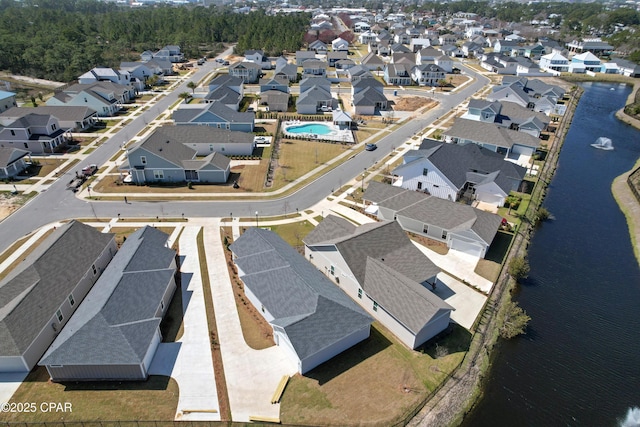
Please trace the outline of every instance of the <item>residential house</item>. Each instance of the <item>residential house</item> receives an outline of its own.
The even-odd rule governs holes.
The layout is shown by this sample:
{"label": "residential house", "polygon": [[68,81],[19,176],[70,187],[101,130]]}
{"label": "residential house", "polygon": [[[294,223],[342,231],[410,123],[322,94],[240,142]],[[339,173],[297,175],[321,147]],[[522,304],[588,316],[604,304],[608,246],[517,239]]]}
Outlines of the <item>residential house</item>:
{"label": "residential house", "polygon": [[250,62],[243,61],[241,62],[237,62],[233,64],[229,68],[229,75],[243,79],[243,83],[257,83],[259,78],[261,74],[262,69],[260,65]]}
{"label": "residential house", "polygon": [[229,74],[219,74],[210,82],[208,87],[209,91],[203,98],[206,103],[219,102],[237,112],[244,95],[244,82],[242,78],[233,76]]}
{"label": "residential house", "polygon": [[20,174],[27,166],[25,159],[31,155],[29,151],[16,148],[8,148],[0,147],[0,179],[10,179]]}
{"label": "residential house", "polygon": [[411,85],[412,81],[411,71],[415,66],[415,64],[402,62],[404,63],[390,63],[385,66],[384,71],[384,77],[385,82],[389,85]]}
{"label": "residential house", "polygon": [[390,53],[391,55],[400,54],[410,54],[415,55],[408,47],[403,44],[397,43],[390,45]]}
{"label": "residential house", "polygon": [[444,132],[445,140],[462,145],[472,143],[489,150],[502,154],[505,159],[512,161],[523,166],[527,166],[531,158],[540,144],[539,139],[527,133],[509,129],[490,123],[480,122],[466,119],[458,118],[454,122],[451,128]]}
{"label": "residential house", "polygon": [[442,56],[442,52],[432,47],[428,47],[418,51],[415,56],[415,63],[418,65],[430,63],[434,63],[435,59]]}
{"label": "residential house", "polygon": [[374,53],[371,52],[361,59],[361,65],[365,67],[371,71],[379,71],[384,70],[385,64],[381,58]]}
{"label": "residential house", "polygon": [[465,58],[474,58],[479,56],[484,53],[484,49],[482,45],[479,45],[473,42],[469,41],[464,43],[461,48],[461,49]]}
{"label": "residential house", "polygon": [[453,71],[453,60],[449,57],[445,55],[441,55],[441,56],[435,58],[435,65],[439,66],[442,69],[447,73],[452,73]]}
{"label": "residential house", "polygon": [[430,39],[426,38],[412,38],[410,42],[410,49],[415,53],[425,48],[431,47],[431,43]]}
{"label": "residential house", "polygon": [[350,114],[344,111],[340,110],[333,110],[332,113],[332,120],[333,124],[337,126],[341,129],[352,129],[355,123]]}
{"label": "residential house", "polygon": [[614,58],[610,60],[617,65],[620,74],[630,77],[636,77],[640,76],[640,65],[630,61],[624,59],[618,58]]}
{"label": "residential house", "polygon": [[500,53],[506,55],[511,55],[512,51],[518,47],[518,43],[519,42],[505,39],[501,39],[496,41],[493,46],[493,52]]}
{"label": "residential house", "polygon": [[0,127],[0,148],[17,148],[27,150],[33,154],[51,154],[59,151],[66,146],[65,129],[61,128],[57,119],[51,115],[30,113],[23,116],[4,127]]}
{"label": "residential house", "polygon": [[289,93],[289,81],[286,77],[282,78],[266,79],[260,82],[260,103],[268,105],[269,111],[287,112],[288,108],[290,96]]}
{"label": "residential house", "polygon": [[[327,53],[327,62],[329,67],[335,67],[336,62],[340,60],[344,60],[348,59],[348,52],[344,51],[336,51],[332,52]],[[303,67],[304,69],[305,65],[303,62]]]}
{"label": "residential house", "polygon": [[569,60],[559,53],[554,52],[549,54],[541,56],[539,63],[540,68],[544,70],[553,71],[558,73],[565,72],[569,71]]}
{"label": "residential house", "polygon": [[218,152],[228,156],[248,156],[252,155],[256,145],[253,134],[245,132],[231,131],[208,126],[187,125],[177,126],[166,125],[159,127],[157,131],[170,140],[179,142],[196,151],[196,155],[202,157],[210,155],[213,152]]}
{"label": "residential house", "polygon": [[245,296],[271,326],[276,344],[282,348],[290,359],[295,362],[299,373],[304,374],[368,337],[373,319],[331,281],[276,234],[268,230],[257,228],[250,228],[228,248],[232,251],[239,276],[243,283]]}
{"label": "residential house", "polygon": [[219,152],[214,151],[202,159],[196,159],[198,151],[183,143],[184,139],[173,137],[165,132],[163,128],[159,128],[135,146],[127,151],[127,163],[122,165],[120,169],[129,171],[133,183],[140,185],[150,183],[163,183],[168,184],[186,182],[213,183],[225,183],[228,179],[230,172],[230,159]]}
{"label": "residential house", "polygon": [[297,66],[294,64],[290,64],[288,63],[276,68],[274,76],[277,78],[279,77],[283,77],[287,79],[291,82],[297,82],[298,78]]}
{"label": "residential house", "polygon": [[244,62],[250,62],[259,65],[263,69],[268,70],[272,69],[272,64],[268,57],[264,55],[264,51],[260,50],[247,50],[244,54]]}
{"label": "residential house", "polygon": [[525,47],[524,56],[533,59],[538,59],[546,53],[545,48],[541,43],[535,43],[537,44],[526,46]]}
{"label": "residential house", "polygon": [[136,81],[142,83],[142,88],[138,87],[137,86],[137,90],[141,91],[145,88],[147,79],[154,75],[156,75],[161,80],[164,76],[161,70],[156,69],[152,64],[148,64],[140,62],[121,62],[119,68],[121,72],[125,72],[129,74],[132,82]]}
{"label": "residential house", "polygon": [[[180,47],[176,45],[168,45],[153,54],[153,58],[168,61],[172,63],[177,63],[185,61],[184,55],[181,51]],[[143,56],[143,61],[145,58]]]}
{"label": "residential house", "polygon": [[460,58],[464,57],[464,53],[460,48],[455,45],[445,44],[440,49],[443,53],[444,54],[450,57]]}
{"label": "residential house", "polygon": [[343,60],[338,60],[335,64],[336,71],[340,74],[346,74],[346,71],[350,68],[354,67],[357,65],[353,60],[349,59],[341,59]]}
{"label": "residential house", "polygon": [[483,56],[480,65],[485,69],[492,72],[499,74],[510,75],[516,75],[517,71],[517,67],[518,63],[516,59],[502,54],[487,54]]}
{"label": "residential house", "polygon": [[411,71],[411,77],[415,83],[416,83],[420,86],[437,86],[445,79],[446,75],[445,71],[437,65],[433,64],[421,64],[413,67]]}
{"label": "residential house", "polygon": [[429,289],[436,283],[436,276],[440,270],[413,244],[397,222],[391,221],[364,225],[357,227],[345,219],[330,214],[310,233],[305,237],[305,256],[321,271],[336,282],[340,288],[409,348],[415,349],[448,327],[452,308]]}
{"label": "residential house", "polygon": [[[311,51],[316,52],[314,53],[319,54],[323,55],[327,53],[327,44],[323,42],[320,40],[316,40],[309,44],[309,46],[308,50]],[[315,54],[314,57],[315,59]]]}
{"label": "residential house", "polygon": [[78,79],[78,83],[83,84],[90,84],[101,81],[110,81],[116,84],[127,86],[131,84],[131,77],[128,71],[120,71],[112,68],[102,67],[97,67],[81,75]]}
{"label": "residential house", "polygon": [[338,101],[331,95],[331,85],[330,81],[323,77],[307,77],[300,82],[300,94],[296,103],[296,109],[299,114],[315,114],[323,109],[323,107],[333,110],[338,108]]}
{"label": "residential house", "polygon": [[526,168],[505,160],[503,155],[482,148],[474,144],[461,145],[444,143],[440,141],[424,139],[418,150],[409,150],[403,157],[403,163],[393,170],[394,181],[393,185],[404,189],[421,191],[439,198],[452,201],[464,200],[468,201],[475,200],[499,207],[503,206],[506,198],[512,191],[518,191],[526,172]]}
{"label": "residential house", "polygon": [[124,104],[131,102],[135,95],[133,87],[116,84],[108,81],[102,81],[90,84],[75,84],[57,93],[46,101],[46,105],[51,106],[84,106],[96,111],[99,117],[104,117],[113,116],[123,108]]}
{"label": "residential house", "polygon": [[68,321],[98,279],[117,250],[114,234],[101,232],[94,228],[77,221],[73,220],[57,227],[0,282],[0,311],[3,315],[0,319],[0,372],[28,372],[34,367]]}
{"label": "residential house", "polygon": [[433,196],[420,191],[408,190],[390,185],[371,181],[363,195],[363,200],[367,206],[365,211],[376,216],[380,221],[396,220],[403,230],[446,243],[448,248],[479,258],[484,258],[502,222],[502,218],[495,214],[478,209],[466,204],[454,202]]}
{"label": "residential house", "polygon": [[299,66],[298,67],[302,66],[303,62],[310,59],[316,59],[316,55],[315,51],[307,50],[309,51],[296,51],[295,57],[296,59],[296,66]]}
{"label": "residential house", "polygon": [[354,24],[354,32],[358,33],[362,33],[367,32],[371,30],[371,27],[369,23],[363,21],[359,21]]}
{"label": "residential house", "polygon": [[302,62],[302,78],[313,76],[326,77],[327,69],[327,62],[320,60],[314,59],[310,59]]}
{"label": "residential house", "polygon": [[58,121],[60,128],[73,132],[77,132],[86,130],[92,127],[98,119],[96,111],[90,108],[82,106],[45,106],[34,107],[14,107],[0,114],[0,125],[5,126],[27,115],[32,114],[51,116],[55,117]]}
{"label": "residential house", "polygon": [[173,66],[171,62],[167,60],[163,60],[158,58],[156,58],[143,62],[146,66],[153,70],[153,73],[158,76],[158,81],[160,82],[164,81],[164,76],[167,76],[175,74],[173,70]]}
{"label": "residential house", "polygon": [[604,55],[609,54],[613,51],[614,47],[598,38],[592,38],[590,39],[578,40],[574,40],[570,42],[566,45],[570,52],[575,53],[579,53],[590,52],[596,55]]}
{"label": "residential house", "polygon": [[332,41],[332,50],[335,51],[348,51],[349,46],[349,42],[339,37]]}
{"label": "residential house", "polygon": [[493,92],[487,96],[487,100],[491,101],[514,102],[523,107],[544,113],[548,115],[556,110],[557,102],[564,96],[565,90],[555,85],[550,85],[538,79],[529,79],[522,77],[516,77],[504,76],[501,85],[493,88]]}
{"label": "residential house", "polygon": [[577,72],[579,73],[588,71],[591,72],[600,72],[602,65],[601,60],[591,52],[587,51],[573,56],[569,65],[569,72]]}
{"label": "residential house", "polygon": [[380,111],[388,110],[388,100],[384,94],[384,86],[380,81],[372,77],[358,79],[352,82],[352,106],[353,104],[355,114],[362,115],[374,115]]}
{"label": "residential house", "polygon": [[348,69],[347,74],[349,78],[352,83],[360,79],[367,78],[373,78],[373,75],[366,66],[362,65],[356,65],[356,66]]}
{"label": "residential house", "polygon": [[214,102],[206,104],[181,104],[178,109],[173,112],[172,118],[176,125],[204,125],[226,130],[246,132],[253,132],[255,121],[255,113],[249,112],[238,112],[215,100]]}
{"label": "residential house", "polygon": [[376,42],[377,36],[377,34],[371,31],[366,31],[359,34],[358,39],[360,43],[361,44],[369,44],[373,42]]}
{"label": "residential house", "polygon": [[405,45],[410,43],[411,39],[410,35],[404,32],[399,32],[401,33],[396,33],[393,38],[393,39],[396,44]]}
{"label": "residential house", "polygon": [[535,137],[539,137],[541,133],[546,130],[550,122],[549,117],[543,113],[533,111],[511,102],[505,102],[491,101],[476,99],[471,99],[468,106],[468,110],[461,118],[489,123],[493,123],[499,126],[527,133]]}
{"label": "residential house", "polygon": [[162,337],[160,325],[175,291],[176,252],[166,246],[169,235],[153,227],[146,226],[135,231],[128,237],[93,287],[39,362],[39,366],[45,366],[52,381],[90,381],[147,380],[149,368]]}
{"label": "residential house", "polygon": [[16,100],[15,93],[0,90],[0,113],[1,113],[13,107],[17,106]]}

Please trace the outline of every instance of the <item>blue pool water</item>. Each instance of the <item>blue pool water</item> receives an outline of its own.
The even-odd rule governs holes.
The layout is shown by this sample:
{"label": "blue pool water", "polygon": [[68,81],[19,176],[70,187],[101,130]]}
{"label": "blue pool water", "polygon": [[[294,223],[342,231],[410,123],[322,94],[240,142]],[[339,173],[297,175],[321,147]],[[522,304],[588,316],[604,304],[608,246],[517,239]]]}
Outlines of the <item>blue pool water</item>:
{"label": "blue pool water", "polygon": [[286,131],[293,134],[309,134],[326,135],[331,133],[332,129],[328,126],[324,124],[305,124],[303,125],[290,126],[286,128]]}

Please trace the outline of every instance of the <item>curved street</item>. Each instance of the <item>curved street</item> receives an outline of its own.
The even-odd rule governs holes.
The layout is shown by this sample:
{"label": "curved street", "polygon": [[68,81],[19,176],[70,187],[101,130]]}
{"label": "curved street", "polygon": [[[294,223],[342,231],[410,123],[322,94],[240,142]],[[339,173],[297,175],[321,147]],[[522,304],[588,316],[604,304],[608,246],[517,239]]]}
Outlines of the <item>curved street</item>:
{"label": "curved street", "polygon": [[[475,79],[456,93],[434,95],[439,102],[439,106],[414,119],[410,120],[392,133],[377,141],[378,149],[372,152],[364,151],[354,156],[339,166],[293,193],[278,199],[260,200],[188,201],[135,201],[128,203],[121,201],[87,201],[66,190],[66,184],[83,164],[70,169],[47,189],[36,196],[12,215],[0,222],[0,253],[16,240],[50,222],[74,218],[113,218],[118,216],[143,218],[190,217],[253,217],[257,211],[262,216],[274,216],[283,214],[288,207],[289,212],[295,209],[303,210],[313,205],[343,185],[386,156],[395,148],[461,103],[489,83],[489,79],[466,67],[460,67]],[[214,61],[208,61],[188,78],[184,80],[165,96],[92,152],[83,163],[100,165],[105,163],[119,150],[122,143],[128,141],[178,100],[180,93],[188,91],[187,82],[201,80],[215,69],[218,64]],[[400,90],[404,94],[415,94],[410,89]],[[220,55],[228,55],[228,50]]]}

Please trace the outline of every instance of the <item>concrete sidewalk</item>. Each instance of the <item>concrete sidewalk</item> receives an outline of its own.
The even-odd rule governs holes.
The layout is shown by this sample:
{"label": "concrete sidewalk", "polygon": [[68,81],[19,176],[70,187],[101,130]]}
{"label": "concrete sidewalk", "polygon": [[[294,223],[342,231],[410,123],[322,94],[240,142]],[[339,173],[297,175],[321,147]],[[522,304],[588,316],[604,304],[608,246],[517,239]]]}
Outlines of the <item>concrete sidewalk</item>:
{"label": "concrete sidewalk", "polygon": [[151,374],[172,376],[179,385],[179,399],[175,420],[203,421],[220,421],[219,405],[212,358],[200,269],[197,242],[197,236],[201,228],[197,226],[186,226],[179,240],[181,263],[184,334],[177,342],[160,344],[149,370]]}
{"label": "concrete sidewalk", "polygon": [[298,369],[279,346],[275,346],[262,350],[254,350],[247,345],[244,339],[229,276],[219,228],[220,220],[212,220],[204,229],[204,237],[207,264],[209,269],[210,281],[219,339],[223,361],[232,418],[235,422],[248,422],[251,416],[279,419],[280,404],[271,404],[270,400],[280,381],[284,375],[294,375]]}

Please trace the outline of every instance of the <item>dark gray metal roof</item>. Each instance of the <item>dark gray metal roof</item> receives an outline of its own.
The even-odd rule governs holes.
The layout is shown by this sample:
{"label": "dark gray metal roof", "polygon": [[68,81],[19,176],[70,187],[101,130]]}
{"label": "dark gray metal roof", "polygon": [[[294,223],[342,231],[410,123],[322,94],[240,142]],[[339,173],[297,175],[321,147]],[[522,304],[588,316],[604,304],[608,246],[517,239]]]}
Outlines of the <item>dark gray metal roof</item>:
{"label": "dark gray metal roof", "polygon": [[84,275],[90,270],[92,265],[113,239],[113,234],[100,232],[93,228],[77,221],[72,221],[59,227],[49,236],[11,272],[0,283],[0,356],[18,356],[24,353],[43,328],[48,327],[48,322],[63,303]]}
{"label": "dark gray metal roof", "polygon": [[156,314],[173,276],[175,272],[172,263],[175,257],[175,251],[165,247],[168,235],[152,227],[146,226],[130,235],[87,296],[40,361],[39,365],[104,365],[137,364],[142,362],[161,320]]}
{"label": "dark gray metal roof", "polygon": [[355,332],[361,330],[371,324],[373,319],[323,274],[278,236],[270,231],[251,227],[229,247],[236,257],[235,262],[245,274],[241,277],[244,283],[274,317],[272,324],[284,328],[298,356],[302,360],[309,356]]}

